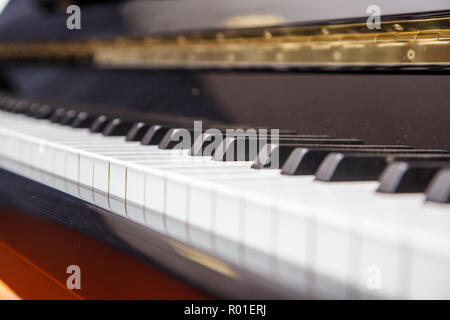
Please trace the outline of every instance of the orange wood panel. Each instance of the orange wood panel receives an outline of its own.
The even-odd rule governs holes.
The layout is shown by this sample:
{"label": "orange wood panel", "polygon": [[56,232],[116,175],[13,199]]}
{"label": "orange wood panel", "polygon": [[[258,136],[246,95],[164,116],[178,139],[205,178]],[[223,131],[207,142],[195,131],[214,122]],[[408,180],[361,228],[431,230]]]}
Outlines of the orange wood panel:
{"label": "orange wood panel", "polygon": [[13,288],[14,292],[25,299],[82,299],[76,292],[68,289],[50,275],[33,263],[9,246],[0,241],[0,276],[4,281],[8,283],[10,288]]}
{"label": "orange wood panel", "polygon": [[20,296],[19,298],[5,283],[0,280],[0,300],[20,300]]}
{"label": "orange wood panel", "polygon": [[[208,296],[185,283],[149,266],[90,237],[49,219],[17,211],[0,208],[0,277],[21,299],[208,299]],[[78,265],[81,270],[81,289],[69,290],[66,286],[66,281],[69,276],[66,272],[68,265]]]}

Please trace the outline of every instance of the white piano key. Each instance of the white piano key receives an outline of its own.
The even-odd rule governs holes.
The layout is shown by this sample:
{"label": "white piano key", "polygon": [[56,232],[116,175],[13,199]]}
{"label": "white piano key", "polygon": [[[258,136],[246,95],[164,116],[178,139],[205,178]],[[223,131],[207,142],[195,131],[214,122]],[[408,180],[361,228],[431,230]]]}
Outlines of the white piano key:
{"label": "white piano key", "polygon": [[79,180],[79,154],[74,152],[73,149],[68,149],[70,150],[66,150],[65,161],[66,161],[65,166],[65,178],[70,181],[75,182],[78,184]]}
{"label": "white piano key", "polygon": [[[294,281],[296,288],[304,288],[306,294],[311,297],[312,277],[309,270],[312,265],[312,261],[314,253],[314,229],[315,225],[310,210],[306,210],[299,205],[296,205],[292,214],[292,208],[281,208],[277,215],[277,222],[278,226],[276,231],[275,240],[276,247],[275,251],[279,261],[277,275],[281,280],[289,282]],[[297,266],[296,274],[292,274],[292,266]],[[297,214],[300,210],[304,215]]]}
{"label": "white piano key", "polygon": [[140,207],[144,207],[145,203],[145,176],[143,170],[130,165],[127,169],[126,178],[126,200],[128,206],[128,204]]}
{"label": "white piano key", "polygon": [[[320,274],[329,275],[329,278],[324,277],[320,277],[316,280],[315,293],[318,297],[326,295],[332,298],[346,297],[349,294],[347,284],[348,280],[351,276],[350,272],[352,268],[357,262],[353,253],[357,248],[353,246],[360,240],[353,231],[351,222],[340,217],[331,223],[329,215],[326,219],[321,219],[319,211],[316,211],[316,239],[315,258],[313,264],[315,271]],[[335,279],[335,281],[329,281],[329,279]]]}
{"label": "white piano key", "polygon": [[247,201],[244,210],[244,234],[243,241],[247,244],[259,250],[266,252],[273,251],[274,245],[274,230],[277,222],[273,213],[273,203],[265,203],[263,198],[258,201]]}
{"label": "white piano key", "polygon": [[450,245],[449,236],[431,235],[421,232],[415,235],[415,246],[411,253],[411,258],[409,261],[411,265],[410,275],[411,281],[409,285],[409,289],[410,293],[408,298],[415,299],[450,299],[450,274],[449,269],[450,257],[450,253],[448,249]]}
{"label": "white piano key", "polygon": [[153,210],[148,207],[144,207],[144,217],[145,223],[149,228],[162,234],[167,234],[166,230],[165,221],[164,213]]}
{"label": "white piano key", "polygon": [[148,167],[144,173],[145,177],[145,207],[151,211],[155,211],[162,214],[165,213],[166,195],[166,181],[165,177],[163,173],[157,170],[149,170]]}
{"label": "white piano key", "polygon": [[126,207],[127,217],[132,220],[141,224],[146,225],[146,223],[144,211],[144,207],[142,206],[136,206],[131,204],[127,202],[126,205]]}
{"label": "white piano key", "polygon": [[192,185],[189,186],[189,195],[187,211],[188,235],[189,242],[199,248],[211,252],[213,248],[212,236],[211,236],[213,221],[215,214],[214,210],[215,198],[208,188]]}
{"label": "white piano key", "polygon": [[[360,283],[356,286],[360,288],[360,298],[370,299],[375,297],[380,298],[391,298],[389,299],[401,298],[406,289],[405,285],[406,280],[404,278],[408,275],[409,267],[407,262],[409,251],[405,245],[397,241],[395,234],[395,230],[387,230],[386,226],[381,226],[379,231],[385,235],[384,239],[362,236],[360,247],[360,266],[358,274]],[[365,227],[375,228],[373,220],[370,226]],[[364,235],[364,228],[361,234]]]}
{"label": "white piano key", "polygon": [[78,198],[80,198],[78,183],[79,182],[72,181],[65,179],[64,178],[65,184],[64,189],[63,191],[72,196]]}
{"label": "white piano key", "polygon": [[82,185],[83,187],[92,189],[93,185],[94,172],[93,171],[94,166],[93,162],[93,158],[88,154],[84,153],[80,153],[78,158],[79,164],[79,181],[80,186]]}
{"label": "white piano key", "polygon": [[188,180],[180,177],[173,177],[166,179],[166,191],[165,196],[166,202],[165,206],[166,222],[166,230],[169,235],[182,241],[187,242],[187,212],[189,192]]}
{"label": "white piano key", "polygon": [[242,250],[241,240],[243,236],[243,203],[237,198],[230,195],[220,194],[216,194],[216,211],[215,218],[213,222],[213,230],[215,237],[215,244],[216,254],[225,258],[226,258],[236,265],[240,265],[242,263],[241,256],[241,248]]}
{"label": "white piano key", "polygon": [[116,198],[125,200],[126,188],[126,176],[127,172],[124,163],[118,161],[114,162],[110,161],[109,164],[109,193],[110,197],[114,197]]}
{"label": "white piano key", "polygon": [[110,209],[115,213],[122,216],[126,217],[128,216],[127,213],[125,204],[125,200],[120,198],[115,197],[110,195],[108,198],[109,206]]}
{"label": "white piano key", "polygon": [[274,250],[275,244],[275,237],[274,230],[277,226],[273,214],[271,206],[262,205],[259,203],[251,202],[247,202],[244,208],[243,235],[242,242],[244,245],[244,262],[248,268],[266,276],[270,276],[273,271],[273,258],[271,254]]}
{"label": "white piano key", "polygon": [[66,152],[63,148],[57,147],[59,148],[55,147],[53,150],[53,160],[52,158],[53,170],[54,174],[60,177],[64,178],[66,175]]}
{"label": "white piano key", "polygon": [[110,163],[105,158],[97,156],[98,157],[92,157],[93,165],[93,179],[92,184],[95,192],[98,192],[108,196],[109,192],[110,170]]}
{"label": "white piano key", "polygon": [[41,170],[43,170],[47,172],[50,172],[52,167],[52,148],[47,144],[43,142],[39,143],[38,155],[36,159],[36,167]]}
{"label": "white piano key", "polygon": [[111,210],[110,203],[109,199],[108,194],[106,194],[97,190],[93,190],[92,192],[93,202],[98,206],[106,210]]}

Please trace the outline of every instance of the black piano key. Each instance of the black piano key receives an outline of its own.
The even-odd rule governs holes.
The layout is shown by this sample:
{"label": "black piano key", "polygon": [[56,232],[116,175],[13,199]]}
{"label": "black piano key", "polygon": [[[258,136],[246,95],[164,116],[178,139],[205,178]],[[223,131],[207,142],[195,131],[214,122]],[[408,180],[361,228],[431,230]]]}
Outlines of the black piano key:
{"label": "black piano key", "polygon": [[196,132],[192,129],[178,128],[171,128],[166,134],[161,141],[158,146],[158,148],[163,149],[190,149],[194,142],[197,137],[195,136],[201,134],[201,132]]}
{"label": "black piano key", "polygon": [[299,146],[295,144],[273,144],[269,143],[262,147],[258,154],[257,158],[256,158],[251,167],[251,168],[255,169],[272,168],[280,168],[284,163],[287,159],[293,150]]}
{"label": "black piano key", "polygon": [[32,102],[34,103],[31,103],[26,113],[27,116],[37,118],[38,116],[38,112],[42,104],[41,104],[37,102]]}
{"label": "black piano key", "polygon": [[65,116],[67,111],[66,108],[60,107],[54,111],[50,117],[50,121],[55,123],[59,123],[64,117]]}
{"label": "black piano key", "polygon": [[431,154],[385,154],[375,153],[371,154],[357,153],[329,153],[316,171],[316,180],[323,181],[370,181],[377,180],[384,169],[390,162],[407,160],[412,161],[450,161],[450,154]]}
{"label": "black piano key", "polygon": [[321,146],[299,148],[293,151],[283,166],[281,173],[288,175],[313,175],[324,159],[327,155],[334,152],[349,153],[355,152],[364,153],[420,153],[437,153],[441,152],[445,154],[445,150],[412,149],[408,146],[398,145],[378,145],[342,146],[337,147],[335,146],[329,145],[325,147]]}
{"label": "black piano key", "polygon": [[6,97],[2,100],[1,104],[3,112],[4,111],[9,112],[9,110],[11,107],[13,103],[13,99],[11,98]]}
{"label": "black piano key", "polygon": [[[196,128],[185,128],[183,129],[188,130],[193,138],[191,145],[192,153],[190,149],[189,155],[199,155],[203,152],[194,152],[193,150],[195,142],[198,140],[197,145],[197,149],[203,150],[211,143],[217,138],[221,141],[227,136],[244,136],[249,135],[253,137],[256,137],[260,135],[260,132],[256,128],[254,133],[246,131],[249,129],[253,129],[255,128],[245,127],[242,125],[230,125],[224,124],[206,123],[202,128],[202,130],[196,130]],[[263,128],[268,130],[263,133],[264,137],[270,138],[271,129]],[[276,135],[282,137],[289,135],[293,130],[284,130],[285,133],[282,135]],[[319,138],[323,136],[317,136]]]}
{"label": "black piano key", "polygon": [[[269,135],[271,134],[275,134],[274,130],[278,130],[278,135],[284,135],[288,136],[293,135],[297,135],[297,131],[289,129],[275,129],[267,127],[254,126],[244,125],[229,125],[228,124],[216,126],[212,125],[207,127],[212,128],[216,128],[220,130],[225,132],[226,129],[234,129],[237,133],[239,129],[242,129],[244,134],[250,134],[253,128],[257,135],[262,135],[265,133]],[[326,135],[303,135],[313,138],[332,138],[332,136]]]}
{"label": "black piano key", "polygon": [[211,160],[220,161],[249,161],[253,160],[257,157],[258,151],[261,147],[269,142],[268,139],[257,139],[253,138],[249,139],[248,137],[240,138],[227,138],[223,139],[223,140],[215,150]]}
{"label": "black piano key", "polygon": [[[244,137],[247,135],[242,135],[238,133],[234,135],[230,135],[225,132],[226,128],[215,128],[219,131],[214,133],[209,132],[205,132],[196,139],[193,144],[190,151],[189,150],[189,155],[194,156],[212,156],[216,148],[218,147],[225,137],[234,137],[239,136]],[[314,139],[314,141],[317,139],[321,140],[324,139],[331,139],[334,137],[327,135],[309,135],[287,134],[278,135],[278,139],[284,140],[287,139]],[[271,140],[270,130],[268,134],[264,134],[258,133],[251,137],[267,137],[267,139]]]}
{"label": "black piano key", "polygon": [[217,132],[216,134],[208,133],[202,133],[194,142],[190,149],[188,154],[192,156],[211,156],[214,152],[215,148],[217,148],[223,140],[224,137],[223,132]]}
{"label": "black piano key", "polygon": [[29,108],[32,103],[33,102],[31,102],[27,100],[20,100],[16,105],[13,110],[10,110],[14,113],[19,114],[23,114],[27,112]]}
{"label": "black piano key", "polygon": [[10,99],[8,99],[4,105],[4,111],[11,112],[13,111],[16,106],[16,105],[19,101],[19,100],[12,98]]}
{"label": "black piano key", "polygon": [[6,99],[2,100],[0,106],[2,111],[8,112],[7,111],[9,99],[5,98]]}
{"label": "black piano key", "polygon": [[74,121],[77,116],[79,112],[79,111],[72,109],[68,110],[67,110],[64,116],[59,122],[60,124],[65,125],[71,125],[73,121]]}
{"label": "black piano key", "polygon": [[0,96],[0,110],[1,110],[5,111],[6,103],[7,105],[8,98],[4,96]]}
{"label": "black piano key", "polygon": [[1,108],[0,109],[3,111],[7,112],[8,102],[9,100],[5,98],[5,99],[1,101],[0,106]]}
{"label": "black piano key", "polygon": [[287,138],[281,137],[274,142],[271,137],[248,137],[226,138],[216,149],[212,159],[218,161],[252,161],[256,159],[260,150],[268,143],[277,144],[295,145],[305,146],[303,145],[318,144],[339,144],[343,142],[351,144],[356,143],[354,144],[364,143],[360,140],[354,139],[317,139],[296,137],[292,138],[292,137]]}
{"label": "black piano key", "polygon": [[5,111],[6,113],[7,100],[6,98],[0,101],[0,110]]}
{"label": "black piano key", "polygon": [[[247,130],[242,125],[238,126],[221,125],[213,128],[204,128],[200,135],[194,131],[191,133],[195,135],[194,140],[188,154],[192,156],[210,156],[214,153],[214,149],[217,148],[226,136],[232,134],[226,130],[230,129],[231,130],[240,129]],[[258,134],[256,130],[255,135]],[[237,134],[240,135],[240,133]]]}
{"label": "black piano key", "polygon": [[10,108],[14,106],[14,99],[9,97],[3,97],[0,102],[1,111],[2,110],[9,112]]}
{"label": "black piano key", "polygon": [[12,98],[10,100],[9,98],[5,105],[4,110],[4,111],[8,112],[12,112],[16,106],[19,101],[19,100]]}
{"label": "black piano key", "polygon": [[219,161],[224,161],[228,159],[231,160],[235,161],[235,159],[238,159],[236,153],[236,139],[234,138],[225,138],[214,151],[214,153],[212,157],[212,160]]}
{"label": "black piano key", "polygon": [[[149,129],[141,140],[141,144],[146,145],[159,145],[164,137],[170,129],[185,128],[183,129],[194,130],[194,123],[187,121],[177,121],[173,123],[163,124],[158,124],[153,126]],[[271,134],[271,129],[266,127],[262,128],[262,127],[251,128],[241,125],[234,125],[220,124],[208,122],[203,122],[202,132],[204,132],[208,129],[216,129],[222,133],[226,133],[226,130],[229,129],[235,130],[242,129],[242,132],[245,136],[247,129],[255,129],[256,135],[260,134],[259,129],[267,129],[266,133]],[[280,137],[295,135],[297,131],[286,129],[282,129],[278,132]],[[326,135],[305,135],[304,138],[319,139],[329,139],[333,137]],[[349,143],[358,143],[360,142],[352,141]]]}
{"label": "black piano key", "polygon": [[101,116],[97,116],[97,117],[90,127],[89,130],[93,133],[97,133],[102,132],[105,128],[109,120],[109,117],[105,115],[99,115]]}
{"label": "black piano key", "polygon": [[26,101],[17,99],[14,102],[11,106],[8,111],[12,113],[22,113],[17,111],[26,109]]}
{"label": "black piano key", "polygon": [[162,140],[168,131],[172,128],[171,126],[157,125],[152,125],[147,131],[141,141],[142,146],[143,145],[159,145]]}
{"label": "black piano key", "polygon": [[147,131],[150,129],[151,125],[143,122],[139,122],[134,124],[127,134],[126,139],[126,141],[141,141],[144,137]]}
{"label": "black piano key", "polygon": [[[304,145],[291,144],[277,145],[272,144],[270,148],[264,147],[260,152],[251,167],[255,169],[272,168],[282,168],[286,170],[283,174],[294,175],[300,165],[302,157],[305,161],[308,157],[304,154],[306,153],[299,150],[297,152],[292,158],[291,155],[295,149],[302,147],[303,151],[309,148],[311,155],[315,151],[324,150],[328,150],[329,152],[345,150],[353,151],[363,149],[371,152],[385,149],[386,150],[400,151],[401,150],[409,149],[412,147],[400,145],[399,146],[387,145],[369,146],[371,145],[341,145],[337,148],[336,145],[318,145],[311,147]],[[317,165],[313,172],[308,174],[313,174],[320,163],[326,155],[322,152],[318,152],[318,155],[322,155],[321,159],[315,158]],[[277,155],[278,151],[278,159],[277,163],[272,163],[272,154]],[[289,159],[290,163],[286,165],[286,169],[284,166]]]}
{"label": "black piano key", "polygon": [[[144,136],[141,140],[141,145],[159,145],[165,137],[168,132],[172,129],[184,129],[189,130],[193,132],[194,129],[193,122],[179,121],[172,122],[174,123],[156,124],[152,125],[147,131]],[[206,125],[203,129],[204,130],[210,126]]]}
{"label": "black piano key", "polygon": [[440,203],[450,203],[450,167],[443,168],[434,176],[426,190],[426,200],[428,201]]}
{"label": "black piano key", "polygon": [[47,119],[51,117],[53,113],[53,109],[51,106],[47,105],[41,105],[35,112],[34,117],[38,119]]}
{"label": "black piano key", "polygon": [[78,113],[75,118],[71,123],[71,127],[76,128],[88,128],[92,126],[95,121],[98,117],[98,115],[88,113],[88,112],[83,111]]}
{"label": "black piano key", "polygon": [[307,145],[323,144],[336,145],[363,145],[365,141],[358,139],[333,138],[305,138],[301,136],[298,137],[294,135],[295,136],[285,136],[287,137],[281,136],[279,137],[278,142],[269,137],[272,143],[295,143]]}
{"label": "black piano key", "polygon": [[450,164],[447,162],[418,162],[396,161],[389,164],[384,170],[380,176],[379,180],[380,184],[376,192],[391,193],[405,193],[424,192],[427,186],[435,174],[443,167]]}
{"label": "black piano key", "polygon": [[125,120],[120,118],[116,118],[109,121],[105,128],[102,132],[103,135],[108,136],[126,136],[127,134],[133,126],[135,122]]}

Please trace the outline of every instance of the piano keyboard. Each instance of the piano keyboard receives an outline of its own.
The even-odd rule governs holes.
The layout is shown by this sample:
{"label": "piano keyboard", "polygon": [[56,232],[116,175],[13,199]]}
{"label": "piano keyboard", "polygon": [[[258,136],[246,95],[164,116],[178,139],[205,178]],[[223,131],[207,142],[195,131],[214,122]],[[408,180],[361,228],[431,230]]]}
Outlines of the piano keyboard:
{"label": "piano keyboard", "polygon": [[[266,158],[225,161],[214,153],[195,157],[189,149],[158,148],[158,144],[170,134],[169,119],[157,119],[154,124],[135,124],[125,119],[112,119],[107,115],[95,115],[2,97],[0,116],[0,167],[44,184],[114,213],[218,258],[230,265],[245,269],[302,296],[317,298],[450,298],[450,157],[444,150],[419,150],[404,146],[367,146],[357,139],[337,139],[327,136],[304,136],[282,131],[279,145],[266,144]],[[270,169],[270,150],[279,149],[280,165]],[[171,124],[172,128],[189,124],[180,120]]]}

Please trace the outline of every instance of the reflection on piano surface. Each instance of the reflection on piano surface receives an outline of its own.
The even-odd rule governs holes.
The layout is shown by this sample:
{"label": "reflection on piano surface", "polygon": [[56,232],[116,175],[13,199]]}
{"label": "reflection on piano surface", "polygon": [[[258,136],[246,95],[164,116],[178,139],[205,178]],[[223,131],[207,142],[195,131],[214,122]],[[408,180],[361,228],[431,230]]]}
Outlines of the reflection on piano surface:
{"label": "reflection on piano surface", "polygon": [[[364,19],[349,11],[347,16],[309,19],[285,19],[291,24],[240,29],[211,25],[195,31],[188,24],[178,29],[149,30],[147,24],[136,23],[133,37],[119,29],[110,34],[95,29],[83,39],[56,36],[5,38],[0,44],[0,59],[4,84],[0,98],[0,174],[16,183],[0,183],[0,191],[18,206],[35,210],[149,262],[155,262],[217,297],[246,298],[450,298],[450,192],[449,113],[450,14],[433,2],[436,11],[413,13],[389,5],[380,30],[367,30]],[[122,9],[126,20],[141,3],[132,0],[126,3],[107,2],[84,7],[88,16],[96,10]],[[53,1],[46,1],[44,7],[58,24],[62,21]]]}

